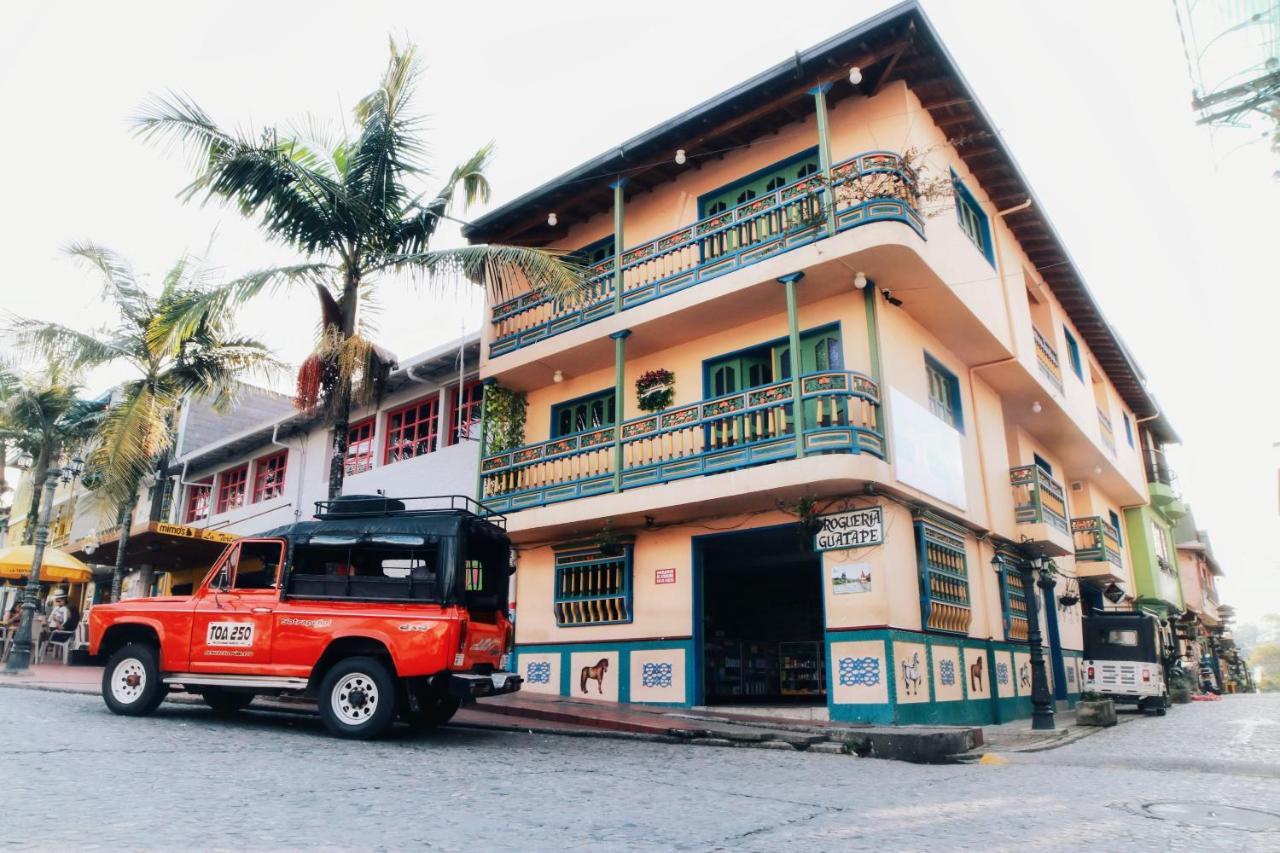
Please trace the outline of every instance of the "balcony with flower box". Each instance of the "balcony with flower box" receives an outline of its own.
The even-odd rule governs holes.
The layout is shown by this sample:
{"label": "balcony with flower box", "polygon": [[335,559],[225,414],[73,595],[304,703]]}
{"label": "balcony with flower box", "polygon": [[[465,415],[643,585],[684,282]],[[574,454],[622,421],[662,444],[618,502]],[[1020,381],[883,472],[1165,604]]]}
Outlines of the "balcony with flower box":
{"label": "balcony with flower box", "polygon": [[1071,526],[1075,549],[1076,570],[1079,577],[1108,582],[1125,582],[1126,576],[1118,531],[1106,519],[1096,516],[1071,519]]}
{"label": "balcony with flower box", "polygon": [[[880,460],[886,454],[881,423],[879,387],[867,376],[855,371],[822,371],[803,375],[798,383],[787,380],[641,416],[622,422],[483,457],[481,464],[481,500],[496,511],[507,513],[534,507],[784,461],[811,454],[868,454]],[[799,428],[794,392],[797,385],[801,392]]]}
{"label": "balcony with flower box", "polygon": [[581,326],[689,288],[791,250],[873,222],[901,222],[923,238],[925,222],[918,211],[917,176],[897,153],[875,150],[832,164],[830,184],[821,172],[786,184],[729,210],[718,212],[621,252],[622,291],[619,295],[615,259],[609,258],[589,268],[583,291],[571,298],[554,299],[528,291],[493,306],[488,357],[492,359]]}
{"label": "balcony with flower box", "polygon": [[1065,556],[1072,553],[1074,549],[1069,523],[1064,488],[1037,464],[1010,468],[1010,481],[1013,492],[1015,516],[1018,532],[1025,540],[1041,549],[1046,556]]}

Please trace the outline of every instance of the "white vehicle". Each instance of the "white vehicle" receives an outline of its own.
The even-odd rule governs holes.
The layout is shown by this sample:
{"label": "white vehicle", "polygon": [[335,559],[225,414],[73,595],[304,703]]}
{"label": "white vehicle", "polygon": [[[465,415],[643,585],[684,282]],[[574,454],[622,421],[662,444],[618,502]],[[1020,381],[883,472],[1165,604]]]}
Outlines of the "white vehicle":
{"label": "white vehicle", "polygon": [[1097,613],[1086,618],[1084,628],[1084,650],[1082,690],[1100,693],[1118,703],[1136,703],[1141,710],[1154,710],[1157,715],[1164,715],[1169,703],[1163,663],[1164,646],[1161,626],[1157,617],[1147,613]]}

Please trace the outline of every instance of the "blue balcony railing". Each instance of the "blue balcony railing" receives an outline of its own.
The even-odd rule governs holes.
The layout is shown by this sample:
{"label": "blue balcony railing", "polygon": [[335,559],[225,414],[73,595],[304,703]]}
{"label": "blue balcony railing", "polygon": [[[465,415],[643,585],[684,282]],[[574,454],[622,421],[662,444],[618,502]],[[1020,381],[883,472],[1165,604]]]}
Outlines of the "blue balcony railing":
{"label": "blue balcony railing", "polygon": [[[917,176],[896,153],[879,151],[860,154],[833,166],[830,192],[823,174],[810,175],[731,209],[713,215],[622,252],[623,290],[620,308],[626,310],[831,235],[825,210],[834,197],[836,234],[870,222],[895,221],[904,223],[924,237],[924,222],[917,210]],[[488,352],[493,358],[612,314],[618,311],[613,258],[590,267],[584,289],[572,298],[552,299],[530,291],[492,307],[493,338]]]}
{"label": "blue balcony railing", "polygon": [[[622,490],[795,458],[797,434],[792,382],[787,380],[628,420],[621,425],[622,470],[618,481]],[[500,513],[614,491],[616,426],[611,425],[488,456],[481,461],[483,502]],[[801,377],[802,428],[798,431],[806,452],[870,453],[883,459],[884,441],[880,426],[879,389],[869,377],[854,371],[824,371]]]}

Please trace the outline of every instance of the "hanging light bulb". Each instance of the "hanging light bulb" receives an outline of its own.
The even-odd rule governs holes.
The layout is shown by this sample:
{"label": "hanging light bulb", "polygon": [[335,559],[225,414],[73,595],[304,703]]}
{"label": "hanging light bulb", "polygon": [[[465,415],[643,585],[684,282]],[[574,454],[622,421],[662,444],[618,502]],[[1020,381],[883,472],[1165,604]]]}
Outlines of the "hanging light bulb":
{"label": "hanging light bulb", "polygon": [[674,160],[677,165],[684,165],[687,161],[686,153],[685,149],[677,149]]}
{"label": "hanging light bulb", "polygon": [[554,383],[562,383],[564,378],[563,374],[561,370],[558,369],[554,371],[553,378]]}
{"label": "hanging light bulb", "polygon": [[555,227],[558,223],[558,218],[556,212],[550,212],[547,217],[547,224],[551,227]]}
{"label": "hanging light bulb", "polygon": [[868,281],[864,272],[857,272],[853,282],[856,289],[861,290],[866,288]]}
{"label": "hanging light bulb", "polygon": [[1031,411],[1035,414],[1041,413],[1042,409],[1042,404],[1038,401],[1034,401],[1031,407]]}
{"label": "hanging light bulb", "polygon": [[861,70],[858,66],[851,66],[849,73],[849,79],[850,83],[856,86],[862,82],[863,76]]}

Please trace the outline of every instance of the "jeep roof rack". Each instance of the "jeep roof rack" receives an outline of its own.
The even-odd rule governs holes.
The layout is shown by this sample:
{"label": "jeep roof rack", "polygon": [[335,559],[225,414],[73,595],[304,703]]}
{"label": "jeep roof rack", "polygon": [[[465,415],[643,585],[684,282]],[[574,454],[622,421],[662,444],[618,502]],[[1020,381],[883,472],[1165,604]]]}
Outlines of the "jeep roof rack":
{"label": "jeep roof rack", "polygon": [[506,528],[506,517],[469,496],[458,495],[415,496],[398,498],[380,495],[343,495],[333,500],[315,501],[315,519],[345,519],[361,517],[420,516],[440,514],[468,514]]}

